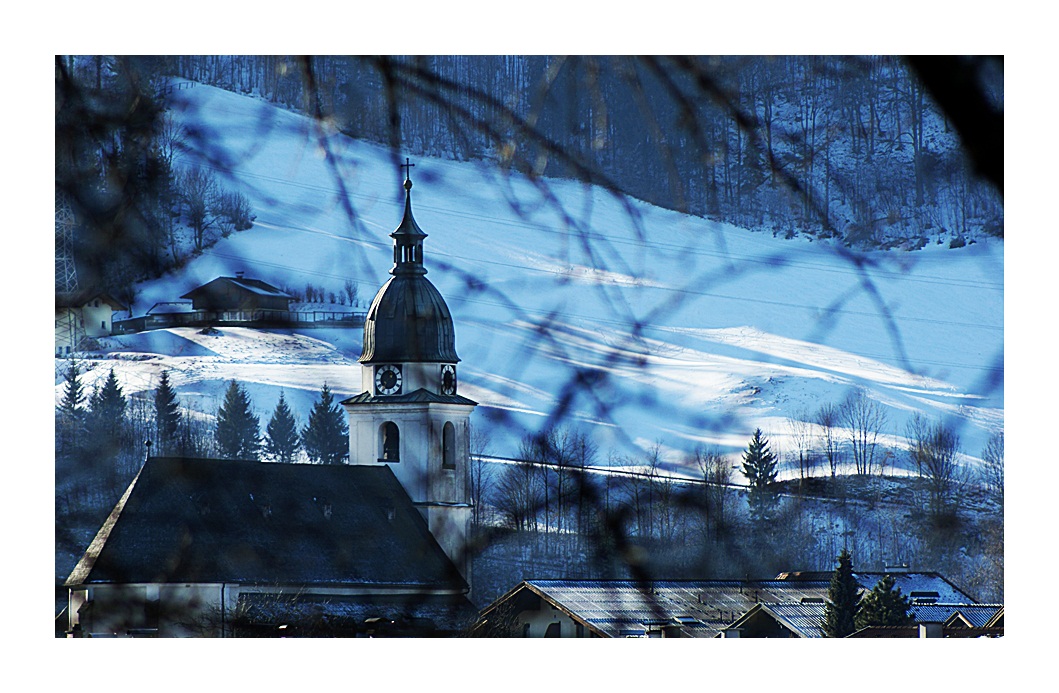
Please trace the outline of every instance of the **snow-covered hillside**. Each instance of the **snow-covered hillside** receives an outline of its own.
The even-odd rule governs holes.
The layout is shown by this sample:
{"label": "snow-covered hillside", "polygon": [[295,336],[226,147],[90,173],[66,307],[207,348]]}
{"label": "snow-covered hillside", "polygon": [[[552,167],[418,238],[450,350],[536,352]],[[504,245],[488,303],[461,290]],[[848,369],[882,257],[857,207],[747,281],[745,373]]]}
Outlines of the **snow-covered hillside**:
{"label": "snow-covered hillside", "polygon": [[[940,246],[856,256],[818,241],[782,239],[616,198],[604,190],[564,181],[533,182],[478,164],[418,158],[413,163],[413,211],[424,232],[428,277],[441,290],[455,318],[461,393],[480,402],[475,423],[490,432],[492,454],[513,456],[523,433],[551,422],[583,426],[606,453],[629,454],[658,442],[674,465],[698,443],[714,444],[735,456],[758,426],[771,436],[774,449],[784,450],[789,418],[803,418],[860,386],[886,408],[886,443],[897,446],[913,411],[958,424],[964,453],[977,458],[991,432],[1003,427],[1003,242],[979,243],[953,250]],[[240,271],[278,286],[321,285],[338,293],[351,278],[366,302],[383,283],[392,264],[390,233],[400,220],[404,198],[398,161],[390,152],[314,127],[307,119],[251,98],[200,85],[176,93],[183,105],[173,113],[190,135],[179,166],[206,165],[249,199],[257,218],[253,228],[221,240],[175,275],[142,284],[132,313],[141,315],[156,302],[171,301],[214,278]],[[155,388],[160,370],[169,368],[182,403],[205,413],[215,412],[229,378],[245,383],[264,424],[282,390],[303,422],[323,381],[343,398],[359,391],[360,330],[295,330],[284,333],[222,327],[220,336],[175,329],[106,339],[88,382],[114,368],[127,394]],[[63,393],[57,368],[56,399]]]}

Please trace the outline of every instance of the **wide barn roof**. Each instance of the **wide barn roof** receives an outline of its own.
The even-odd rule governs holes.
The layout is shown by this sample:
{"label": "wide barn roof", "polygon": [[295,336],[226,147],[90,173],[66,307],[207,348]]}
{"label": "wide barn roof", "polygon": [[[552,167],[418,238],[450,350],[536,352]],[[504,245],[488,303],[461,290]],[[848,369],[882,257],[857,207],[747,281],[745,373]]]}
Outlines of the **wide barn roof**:
{"label": "wide barn roof", "polygon": [[294,298],[280,289],[260,280],[242,277],[219,277],[184,294],[181,298],[190,299],[201,293],[211,291],[221,284],[229,284],[244,292],[255,295],[290,299]]}
{"label": "wide barn roof", "polygon": [[467,586],[428,530],[425,522],[388,466],[316,465],[167,457],[148,459],[66,582],[68,586],[99,583],[221,583],[335,586],[412,586],[420,588],[465,590]]}

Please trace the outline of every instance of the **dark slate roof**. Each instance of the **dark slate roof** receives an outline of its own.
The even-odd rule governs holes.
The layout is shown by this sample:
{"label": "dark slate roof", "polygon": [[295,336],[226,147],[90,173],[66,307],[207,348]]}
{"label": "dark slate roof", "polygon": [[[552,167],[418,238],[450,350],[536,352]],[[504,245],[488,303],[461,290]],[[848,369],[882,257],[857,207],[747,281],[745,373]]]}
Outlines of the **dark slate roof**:
{"label": "dark slate roof", "polygon": [[459,361],[455,348],[455,337],[452,316],[441,294],[428,279],[418,274],[398,274],[391,277],[378,291],[368,311],[364,327],[363,353],[359,361],[364,363],[411,362],[440,362],[455,363]]}
{"label": "dark slate roof", "polygon": [[243,277],[219,277],[184,294],[181,298],[189,299],[200,293],[211,289],[217,284],[224,283],[229,284],[248,293],[263,296],[292,299],[293,297],[279,289],[261,280]]}
{"label": "dark slate roof", "polygon": [[401,395],[385,396],[375,396],[368,392],[364,392],[342,401],[341,404],[357,405],[387,403],[430,403],[476,405],[476,402],[460,395],[445,395],[436,393],[420,388],[413,392]]}
{"label": "dark slate roof", "polygon": [[275,464],[262,462],[180,458],[150,458],[138,474],[65,584],[156,582],[271,584],[334,586],[403,586],[463,590],[467,587],[430,532],[391,470],[385,466]]}

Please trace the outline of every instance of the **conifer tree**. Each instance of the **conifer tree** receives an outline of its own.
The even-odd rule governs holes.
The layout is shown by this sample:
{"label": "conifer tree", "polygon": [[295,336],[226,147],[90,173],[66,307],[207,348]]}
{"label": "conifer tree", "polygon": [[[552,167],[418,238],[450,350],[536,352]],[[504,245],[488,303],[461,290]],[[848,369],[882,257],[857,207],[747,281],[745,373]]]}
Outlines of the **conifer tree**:
{"label": "conifer tree", "polygon": [[854,632],[861,599],[860,587],[853,575],[852,560],[850,553],[844,548],[838,556],[838,565],[832,575],[825,604],[824,619],[822,626],[825,636],[837,638],[845,637]]}
{"label": "conifer tree", "polygon": [[296,420],[285,400],[283,392],[281,391],[278,403],[267,426],[264,444],[264,451],[266,456],[277,462],[286,463],[291,463],[301,446]]}
{"label": "conifer tree", "polygon": [[756,520],[770,520],[776,505],[776,495],[772,488],[777,476],[777,459],[770,449],[768,440],[759,427],[754,433],[743,456],[743,465],[742,472],[747,479],[749,488],[748,500],[751,517]]}
{"label": "conifer tree", "polygon": [[349,452],[348,430],[344,413],[333,401],[333,396],[326,383],[322,387],[319,401],[314,405],[306,427],[302,433],[302,444],[312,463],[329,464],[340,464]]}
{"label": "conifer tree", "polygon": [[86,396],[80,377],[80,368],[75,360],[67,369],[65,375],[65,382],[64,395],[59,406],[60,413],[69,421],[78,421],[84,416],[84,407]]}
{"label": "conifer tree", "polygon": [[900,587],[895,587],[895,579],[891,576],[886,574],[863,599],[855,620],[857,629],[872,626],[901,626],[914,624],[914,617],[911,613],[909,599],[901,593]]}
{"label": "conifer tree", "polygon": [[86,396],[81,378],[81,372],[76,360],[68,366],[64,375],[65,384],[63,396],[56,410],[56,441],[58,445],[57,451],[65,455],[71,452],[75,444],[81,441],[83,437],[85,418],[85,406]]}
{"label": "conifer tree", "polygon": [[123,421],[127,407],[127,403],[116,377],[114,369],[111,369],[107,378],[102,386],[95,391],[90,400],[90,413],[94,424],[100,426],[102,430],[113,434],[120,426]]}
{"label": "conifer tree", "polygon": [[127,402],[112,368],[102,386],[97,387],[90,399],[87,420],[92,434],[86,438],[81,447],[86,459],[102,474],[106,484],[114,491],[119,480],[117,465],[125,431],[125,417]]}
{"label": "conifer tree", "polygon": [[180,419],[178,404],[175,392],[171,385],[167,371],[163,370],[161,374],[160,381],[154,397],[155,415],[155,423],[158,440],[156,449],[158,453],[171,451],[177,444]]}
{"label": "conifer tree", "polygon": [[228,459],[257,459],[260,446],[259,437],[259,418],[252,413],[249,397],[233,379],[226,392],[225,398],[217,414],[215,437],[221,456]]}

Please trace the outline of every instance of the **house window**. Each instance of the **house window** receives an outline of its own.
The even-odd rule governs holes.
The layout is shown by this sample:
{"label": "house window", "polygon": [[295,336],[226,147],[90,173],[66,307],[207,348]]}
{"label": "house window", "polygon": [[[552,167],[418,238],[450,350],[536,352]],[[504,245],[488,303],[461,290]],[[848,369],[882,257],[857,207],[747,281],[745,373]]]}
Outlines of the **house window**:
{"label": "house window", "polygon": [[544,637],[547,638],[559,638],[561,633],[561,622],[555,622],[548,625]]}
{"label": "house window", "polygon": [[399,462],[399,430],[396,424],[392,422],[384,422],[380,428],[380,448],[381,454],[378,460],[389,462]]}
{"label": "house window", "polygon": [[442,443],[442,448],[443,468],[448,469],[456,469],[455,450],[455,428],[451,422],[446,422],[443,428]]}

